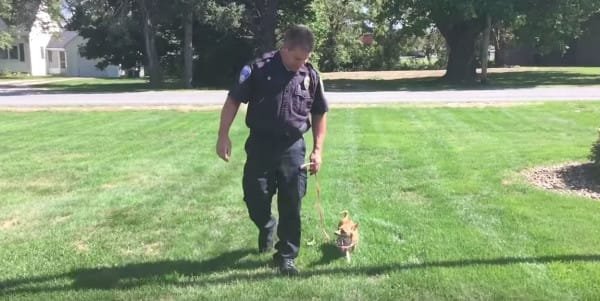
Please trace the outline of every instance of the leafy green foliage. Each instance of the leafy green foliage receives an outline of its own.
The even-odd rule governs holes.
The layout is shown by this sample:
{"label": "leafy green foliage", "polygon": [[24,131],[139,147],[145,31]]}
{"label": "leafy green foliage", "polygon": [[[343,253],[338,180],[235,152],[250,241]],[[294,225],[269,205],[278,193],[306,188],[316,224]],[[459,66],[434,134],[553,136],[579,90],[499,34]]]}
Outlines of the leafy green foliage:
{"label": "leafy green foliage", "polygon": [[[154,26],[154,39],[161,66],[168,76],[181,76],[183,66],[184,22],[184,14],[190,10],[194,11],[193,32],[193,42],[195,54],[194,71],[199,77],[194,78],[197,84],[214,84],[222,81],[224,76],[233,77],[232,70],[238,68],[253,55],[248,49],[242,19],[244,8],[239,4],[228,1],[213,1],[179,0],[174,2],[160,1],[149,2]],[[100,67],[110,64],[119,64],[125,68],[138,67],[146,64],[147,60],[144,37],[141,30],[143,22],[139,7],[133,0],[111,1],[91,1],[69,0],[73,16],[69,23],[69,28],[80,32],[88,41],[81,51],[87,58],[101,58]],[[207,58],[207,53],[215,56]],[[215,64],[222,63],[220,67]]]}
{"label": "leafy green foliage", "polygon": [[515,28],[515,33],[519,36],[522,41],[526,41],[541,51],[546,53],[552,50],[560,49],[563,53],[567,50],[566,45],[582,33],[582,25],[592,14],[600,9],[600,2],[593,0],[571,0],[569,1],[527,1],[524,8],[525,12],[521,17],[523,20]]}
{"label": "leafy green foliage", "polygon": [[292,25],[297,24],[307,24],[311,22],[315,19],[315,12],[310,8],[314,0],[278,0],[278,10],[279,16],[278,23],[278,27],[280,34]]}
{"label": "leafy green foliage", "polygon": [[5,18],[9,17],[12,10],[12,4],[10,0],[0,0],[0,18],[6,19]]}
{"label": "leafy green foliage", "polygon": [[13,39],[11,34],[7,31],[0,31],[0,49],[5,49],[11,46]]}
{"label": "leafy green foliage", "polygon": [[[315,0],[312,7],[315,12],[315,19],[311,25],[316,33],[318,43],[314,59],[322,71],[379,70],[396,70],[408,65],[401,61],[401,56],[419,52],[431,55],[442,53],[445,46],[439,32],[419,25],[409,26],[404,15],[398,16],[389,14],[389,10],[398,9],[408,4],[402,1],[386,0],[371,0],[366,4],[362,1],[353,1],[343,0],[333,1]],[[366,35],[373,37],[373,43],[369,45],[361,43],[361,36]],[[434,41],[435,33],[440,38],[441,44]]]}
{"label": "leafy green foliage", "polygon": [[0,17],[6,24],[9,27],[0,31],[0,50],[11,46],[15,36],[20,31],[27,31],[30,27],[40,6],[41,5],[45,6],[48,13],[56,20],[60,18],[60,0],[0,0]]}
{"label": "leafy green foliage", "polygon": [[317,40],[316,51],[320,54],[314,58],[321,71],[328,71],[341,70],[343,65],[347,65],[351,63],[351,54],[352,50],[360,46],[359,38],[362,30],[360,22],[358,17],[361,6],[359,1],[337,0],[315,0],[313,3],[313,9],[315,12],[315,20],[312,26]]}
{"label": "leafy green foliage", "polygon": [[80,2],[71,2],[72,16],[68,25],[69,29],[78,31],[80,35],[87,39],[87,44],[80,49],[82,55],[91,59],[100,58],[101,60],[97,67],[103,68],[110,64],[120,65],[125,69],[142,66],[143,57],[143,37],[140,28],[139,14],[132,2],[127,5],[124,1],[118,5],[111,6],[108,1],[102,5],[98,2],[82,1]]}
{"label": "leafy green foliage", "polygon": [[219,30],[208,25],[197,26],[194,31],[194,40],[196,55],[194,74],[194,84],[200,86],[205,86],[229,88],[237,78],[242,66],[252,60],[254,56],[255,45],[252,40],[246,39],[240,37],[240,32]]}
{"label": "leafy green foliage", "polygon": [[402,20],[407,27],[424,28],[428,26],[424,19],[436,25],[443,35],[450,47],[448,70],[447,76],[454,77],[459,80],[475,77],[474,44],[485,26],[483,21],[489,14],[494,24],[503,24],[503,28],[510,28],[509,32],[517,34],[526,40],[532,41],[538,47],[542,49],[564,45],[578,34],[581,23],[591,14],[598,10],[600,3],[594,0],[547,1],[543,0],[530,0],[526,1],[516,0],[488,0],[482,1],[460,0],[434,0],[412,1],[395,0],[393,9],[382,11],[388,19]]}

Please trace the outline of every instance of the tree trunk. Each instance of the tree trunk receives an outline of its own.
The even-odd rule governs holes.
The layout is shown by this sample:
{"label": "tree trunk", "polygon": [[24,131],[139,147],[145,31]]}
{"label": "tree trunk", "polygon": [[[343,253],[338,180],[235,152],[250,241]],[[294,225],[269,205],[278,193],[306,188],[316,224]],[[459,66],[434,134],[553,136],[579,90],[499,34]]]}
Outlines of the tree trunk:
{"label": "tree trunk", "polygon": [[190,8],[185,14],[184,27],[184,49],[183,53],[184,57],[184,64],[183,68],[184,72],[183,77],[183,83],[184,87],[188,89],[192,88],[193,72],[193,41],[192,43],[193,35],[193,18],[194,16],[193,9]]}
{"label": "tree trunk", "polygon": [[394,70],[399,57],[398,50],[398,45],[395,35],[394,31],[394,27],[396,23],[395,20],[388,20],[387,25],[387,32],[388,37],[386,37],[382,46],[383,62],[383,66],[385,70]]}
{"label": "tree trunk", "polygon": [[328,32],[325,40],[322,58],[321,57],[322,66],[322,70],[326,72],[330,72],[337,71],[340,66],[336,51],[338,46],[338,42],[337,37],[339,33],[339,27],[336,22],[335,18],[331,13],[330,8],[327,8],[328,20]]}
{"label": "tree trunk", "polygon": [[483,30],[485,22],[481,19],[473,19],[452,24],[436,24],[447,42],[449,55],[446,73],[444,76],[445,79],[452,82],[470,82],[476,80],[475,47],[476,40],[478,36]]}
{"label": "tree trunk", "polygon": [[495,26],[492,31],[492,34],[494,42],[495,50],[495,54],[494,65],[497,67],[504,67],[506,64],[506,54],[507,56],[506,50],[508,46],[506,42],[503,37],[503,28],[500,26]]}
{"label": "tree trunk", "polygon": [[486,19],[485,28],[483,34],[481,49],[481,83],[486,85],[487,81],[488,56],[489,56],[488,52],[490,40],[491,18],[489,14],[487,14]]}
{"label": "tree trunk", "polygon": [[256,33],[258,41],[258,49],[259,54],[270,51],[275,49],[276,45],[276,39],[275,30],[278,22],[277,13],[278,0],[255,0],[256,6],[258,13],[258,29]]}
{"label": "tree trunk", "polygon": [[150,83],[151,87],[156,88],[162,86],[162,73],[159,61],[155,38],[153,25],[149,8],[146,0],[138,0],[138,4],[140,8],[142,14],[143,26],[143,30],[145,46],[146,56],[149,71],[150,79]]}
{"label": "tree trunk", "polygon": [[337,43],[337,38],[334,32],[330,31],[327,35],[325,42],[326,47],[323,52],[323,56],[320,60],[324,63],[322,67],[324,72],[330,72],[337,71],[339,67],[339,63],[338,59],[336,55]]}

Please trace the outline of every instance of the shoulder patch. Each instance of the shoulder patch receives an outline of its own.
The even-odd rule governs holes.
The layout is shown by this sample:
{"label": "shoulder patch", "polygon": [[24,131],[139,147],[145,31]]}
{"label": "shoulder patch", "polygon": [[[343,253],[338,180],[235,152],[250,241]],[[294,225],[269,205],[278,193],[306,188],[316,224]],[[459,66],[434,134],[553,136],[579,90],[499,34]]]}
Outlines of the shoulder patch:
{"label": "shoulder patch", "polygon": [[240,84],[246,81],[250,76],[252,72],[252,70],[250,66],[249,65],[245,65],[242,69],[239,76],[239,84]]}

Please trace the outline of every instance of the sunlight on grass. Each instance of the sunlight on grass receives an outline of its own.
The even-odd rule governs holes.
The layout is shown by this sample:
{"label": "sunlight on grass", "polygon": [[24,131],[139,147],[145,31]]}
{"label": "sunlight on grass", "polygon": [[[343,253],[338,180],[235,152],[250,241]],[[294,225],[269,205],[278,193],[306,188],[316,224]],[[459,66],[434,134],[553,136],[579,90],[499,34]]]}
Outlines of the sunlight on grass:
{"label": "sunlight on grass", "polygon": [[411,299],[596,299],[600,292],[595,280],[600,278],[600,229],[597,225],[600,203],[576,196],[554,194],[526,184],[519,171],[538,165],[586,159],[597,134],[600,102],[468,108],[394,106],[356,109],[335,108],[330,114],[323,170],[319,175],[327,230],[331,235],[344,209],[360,224],[361,241],[351,263],[347,263],[333,244],[324,240],[316,207],[315,177],[310,178],[309,189],[303,205],[303,240],[298,264],[302,275],[296,279],[280,278],[270,264],[270,254],[256,253],[256,232],[242,200],[241,177],[244,160],[244,139],[247,134],[242,115],[232,127],[233,155],[231,163],[221,162],[213,152],[219,112],[134,111],[120,112],[62,112],[0,113],[0,297],[12,300],[155,299],[238,299],[249,300],[296,299],[398,300]]}

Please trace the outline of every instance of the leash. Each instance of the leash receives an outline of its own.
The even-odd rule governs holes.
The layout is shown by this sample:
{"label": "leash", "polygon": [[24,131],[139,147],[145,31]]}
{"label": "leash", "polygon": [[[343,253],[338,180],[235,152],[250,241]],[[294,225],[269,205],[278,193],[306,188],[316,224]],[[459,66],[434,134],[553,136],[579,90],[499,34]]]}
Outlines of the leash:
{"label": "leash", "polygon": [[324,220],[324,214],[322,204],[321,195],[321,191],[318,179],[316,172],[314,175],[315,179],[317,196],[317,202],[315,203],[320,219],[321,230],[322,230],[324,235],[327,242],[331,240],[326,230]]}
{"label": "leash", "polygon": [[[328,242],[332,239],[330,237],[327,233],[324,220],[324,213],[322,203],[321,194],[321,190],[317,175],[316,173],[313,175],[315,179],[317,197],[317,201],[315,202],[315,206],[319,216],[320,223],[321,229],[324,235],[327,242]],[[313,163],[306,163],[301,166],[301,168],[306,169]]]}

